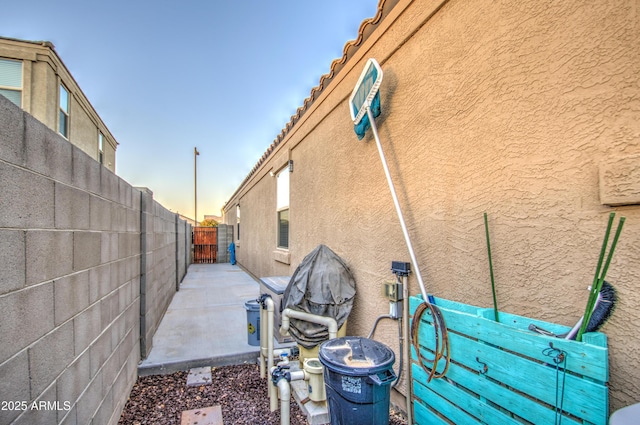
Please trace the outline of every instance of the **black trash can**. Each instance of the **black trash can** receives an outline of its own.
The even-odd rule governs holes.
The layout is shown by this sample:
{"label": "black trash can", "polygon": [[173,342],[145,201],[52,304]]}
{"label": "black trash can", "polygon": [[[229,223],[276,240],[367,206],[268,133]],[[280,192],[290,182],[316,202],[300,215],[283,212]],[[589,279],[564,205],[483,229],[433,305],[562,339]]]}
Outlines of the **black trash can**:
{"label": "black trash can", "polygon": [[389,416],[390,386],[396,378],[393,368],[395,360],[394,352],[384,344],[367,338],[350,336],[329,340],[321,345],[319,351],[319,359],[324,366],[324,377],[330,417],[332,425],[389,425]]}

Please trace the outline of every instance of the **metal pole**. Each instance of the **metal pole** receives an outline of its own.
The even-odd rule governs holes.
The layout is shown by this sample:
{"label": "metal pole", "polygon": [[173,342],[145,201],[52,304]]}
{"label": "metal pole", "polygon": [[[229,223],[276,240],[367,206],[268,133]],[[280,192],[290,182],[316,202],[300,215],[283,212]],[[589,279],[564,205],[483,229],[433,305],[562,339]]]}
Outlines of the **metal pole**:
{"label": "metal pole", "polygon": [[194,216],[195,226],[197,227],[198,225],[197,214],[197,157],[199,154],[197,147],[194,147],[194,205],[195,209]]}
{"label": "metal pole", "polygon": [[367,115],[369,119],[374,136],[385,173],[400,223],[412,263],[419,283],[422,296],[424,302],[428,302],[428,298],[427,294],[411,241],[406,226],[400,205],[397,197],[392,179],[388,168],[383,150],[381,145],[373,115],[370,107],[367,107]]}

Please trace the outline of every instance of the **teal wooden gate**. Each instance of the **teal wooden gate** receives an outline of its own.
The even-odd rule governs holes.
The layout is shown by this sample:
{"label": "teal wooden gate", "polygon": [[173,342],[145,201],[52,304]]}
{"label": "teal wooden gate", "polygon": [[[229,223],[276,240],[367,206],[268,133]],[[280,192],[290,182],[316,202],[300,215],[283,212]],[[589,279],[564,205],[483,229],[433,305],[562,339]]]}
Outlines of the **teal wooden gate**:
{"label": "teal wooden gate", "polygon": [[[413,401],[415,423],[422,425],[469,424],[539,424],[544,425],[560,423],[564,425],[591,424],[606,424],[608,420],[608,352],[606,335],[599,333],[586,333],[582,343],[540,335],[527,329],[530,323],[558,334],[568,331],[567,327],[500,312],[500,323],[494,322],[494,309],[486,309],[436,298],[435,303],[443,313],[448,331],[451,362],[445,377],[427,382],[427,375],[418,363],[416,353],[412,347]],[[424,313],[419,328],[420,351],[425,358],[433,358],[434,330],[430,313]],[[423,300],[419,297],[411,297],[410,306],[412,318],[417,307]],[[561,362],[556,363],[558,353],[562,353]]]}

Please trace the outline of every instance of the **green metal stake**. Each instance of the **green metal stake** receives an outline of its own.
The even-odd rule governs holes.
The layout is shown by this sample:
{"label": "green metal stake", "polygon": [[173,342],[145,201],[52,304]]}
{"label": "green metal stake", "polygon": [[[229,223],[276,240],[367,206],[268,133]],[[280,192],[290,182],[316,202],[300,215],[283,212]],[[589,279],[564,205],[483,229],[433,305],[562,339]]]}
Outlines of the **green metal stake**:
{"label": "green metal stake", "polygon": [[604,259],[604,255],[607,247],[610,233],[615,215],[615,213],[610,213],[606,231],[597,266],[596,271],[585,311],[583,318],[583,322],[576,336],[576,341],[582,341],[582,337],[586,330],[592,315],[595,303],[600,292],[616,247],[623,226],[626,219],[624,216],[620,218],[617,229],[604,266],[601,273],[602,264]]}
{"label": "green metal stake", "polygon": [[490,242],[488,225],[487,214],[485,211],[484,215],[484,219],[486,238],[487,244],[490,273],[491,282],[493,298],[494,309],[495,317],[495,321],[499,323],[499,318],[496,295],[495,286],[494,276],[492,264],[492,260]]}

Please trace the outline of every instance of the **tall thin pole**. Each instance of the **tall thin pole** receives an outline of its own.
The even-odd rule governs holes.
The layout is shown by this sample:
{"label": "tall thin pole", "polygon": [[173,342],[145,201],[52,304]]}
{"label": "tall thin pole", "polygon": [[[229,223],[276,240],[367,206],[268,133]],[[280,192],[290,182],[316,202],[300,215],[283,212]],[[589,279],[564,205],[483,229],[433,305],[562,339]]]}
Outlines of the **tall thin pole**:
{"label": "tall thin pole", "polygon": [[199,225],[198,224],[197,205],[197,157],[199,154],[197,147],[194,147],[194,204],[195,210],[194,214],[195,226]]}
{"label": "tall thin pole", "polygon": [[426,290],[411,241],[405,222],[392,179],[388,168],[386,160],[379,137],[374,117],[370,107],[367,105],[367,113],[377,146],[392,197],[401,226],[404,237],[420,288],[424,303],[429,303],[427,291]]}

